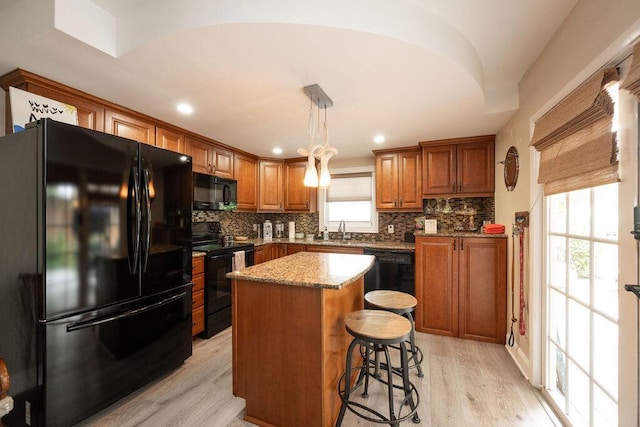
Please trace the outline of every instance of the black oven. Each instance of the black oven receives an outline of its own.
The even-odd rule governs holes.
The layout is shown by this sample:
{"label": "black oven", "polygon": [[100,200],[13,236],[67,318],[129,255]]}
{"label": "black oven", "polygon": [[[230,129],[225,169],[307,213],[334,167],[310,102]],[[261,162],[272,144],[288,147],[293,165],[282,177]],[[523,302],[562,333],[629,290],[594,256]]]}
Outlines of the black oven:
{"label": "black oven", "polygon": [[[207,250],[207,254],[205,260],[205,329],[202,335],[207,339],[214,335],[231,326],[231,280],[225,277],[227,273],[233,271],[233,265],[234,253],[240,251],[244,251],[245,266],[250,266],[254,264],[254,244],[233,244],[229,246],[218,247]],[[201,250],[196,247],[195,250]]]}
{"label": "black oven", "polygon": [[414,274],[414,252],[410,251],[375,249],[365,249],[364,254],[375,255],[375,261],[374,265],[365,275],[365,293],[374,290],[393,290],[400,291],[415,295]]}
{"label": "black oven", "polygon": [[209,222],[192,223],[193,245],[193,251],[206,252],[205,261],[205,326],[204,331],[200,336],[208,339],[231,325],[231,280],[226,278],[226,274],[233,271],[234,252],[244,251],[245,266],[250,266],[254,264],[254,244],[235,241],[222,243],[222,232],[220,223],[216,221]]}

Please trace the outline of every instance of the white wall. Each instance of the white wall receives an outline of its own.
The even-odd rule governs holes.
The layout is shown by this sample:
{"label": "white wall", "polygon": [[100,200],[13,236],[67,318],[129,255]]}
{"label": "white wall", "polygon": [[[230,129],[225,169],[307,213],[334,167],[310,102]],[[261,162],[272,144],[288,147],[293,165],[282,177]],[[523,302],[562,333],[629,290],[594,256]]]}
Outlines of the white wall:
{"label": "white wall", "polygon": [[[520,174],[515,191],[507,192],[503,182],[503,169],[501,165],[496,166],[496,222],[505,224],[510,233],[515,211],[531,211],[531,224],[527,236],[525,289],[528,306],[528,327],[526,336],[518,336],[516,324],[516,346],[512,349],[507,347],[525,374],[535,386],[541,384],[540,351],[542,341],[541,314],[541,274],[542,198],[537,181],[537,153],[528,147],[534,122],[551,107],[599,68],[617,61],[630,50],[630,43],[640,35],[640,0],[580,0],[546,47],[519,84],[520,109],[498,134],[496,142],[496,160],[503,160],[510,145],[516,146],[520,154]],[[621,352],[620,371],[624,373],[620,377],[620,425],[626,425],[628,419],[635,426],[637,409],[636,371],[635,332],[627,334],[632,343],[621,343]],[[622,323],[631,313],[621,312],[621,331],[626,325]],[[516,288],[515,302],[517,318],[519,294]],[[621,303],[621,310],[628,311],[628,307]],[[621,241],[628,236],[621,234]]]}

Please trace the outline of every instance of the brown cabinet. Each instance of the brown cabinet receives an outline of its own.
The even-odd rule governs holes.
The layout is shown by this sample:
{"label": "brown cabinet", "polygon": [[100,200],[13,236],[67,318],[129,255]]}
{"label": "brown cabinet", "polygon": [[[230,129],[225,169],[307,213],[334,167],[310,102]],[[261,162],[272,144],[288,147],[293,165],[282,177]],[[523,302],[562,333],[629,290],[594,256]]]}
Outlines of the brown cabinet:
{"label": "brown cabinet", "polygon": [[438,196],[457,196],[486,197],[493,196],[495,189],[495,182],[494,147],[495,135],[484,136],[424,142],[420,143],[422,150],[422,195],[426,198]]}
{"label": "brown cabinet", "polygon": [[417,237],[416,242],[416,297],[418,301],[416,312],[416,330],[424,332],[496,343],[505,343],[507,318],[506,307],[506,238]]}
{"label": "brown cabinet", "polygon": [[283,161],[273,160],[259,160],[259,202],[258,211],[279,212],[283,211],[283,181],[284,177],[283,173],[284,165]]}
{"label": "brown cabinet", "polygon": [[363,248],[358,247],[338,246],[313,245],[312,245],[307,245],[305,250],[308,252],[334,253],[345,254],[363,254],[364,252]]}
{"label": "brown cabinet", "polygon": [[[7,91],[10,86],[76,107],[78,119],[78,126],[86,128],[100,131],[104,131],[104,117],[105,109],[100,100],[85,93],[65,86],[24,70],[17,69],[4,75],[0,80],[0,87]],[[6,133],[12,133],[12,123],[10,111],[9,97],[7,94],[6,99],[6,121],[5,125]]]}
{"label": "brown cabinet", "polygon": [[266,261],[267,261],[267,255],[268,251],[267,246],[271,246],[269,245],[262,245],[258,246],[255,246],[254,251],[254,265],[260,264]]}
{"label": "brown cabinet", "polygon": [[187,153],[186,149],[185,138],[183,134],[167,129],[156,126],[155,145],[169,150],[183,154]]}
{"label": "brown cabinet", "polygon": [[155,124],[142,118],[131,116],[124,113],[105,109],[105,132],[151,145],[155,145]]}
{"label": "brown cabinet", "polygon": [[192,157],[192,168],[194,172],[213,175],[228,178],[233,178],[234,155],[232,151],[223,147],[217,146],[206,141],[194,138],[186,137],[186,143],[187,151]]}
{"label": "brown cabinet", "polygon": [[200,256],[198,257],[192,257],[192,280],[193,284],[192,293],[192,337],[204,331],[204,287],[205,283],[204,270],[204,263],[205,257]]}
{"label": "brown cabinet", "polygon": [[307,163],[307,158],[302,159],[288,159],[284,161],[284,210],[288,212],[316,212],[317,208],[317,188],[309,187],[304,186],[304,179]]}
{"label": "brown cabinet", "polygon": [[299,252],[303,252],[306,250],[306,246],[303,244],[286,244],[286,255],[290,255]]}
{"label": "brown cabinet", "polygon": [[422,211],[422,179],[421,152],[419,148],[408,148],[399,150],[374,150],[376,157],[376,208],[380,211]]}
{"label": "brown cabinet", "polygon": [[281,243],[275,243],[277,244],[273,244],[272,260],[273,259],[275,259],[283,257],[287,255],[287,244]]}
{"label": "brown cabinet", "polygon": [[240,210],[256,211],[258,207],[258,158],[238,153],[234,155],[234,179],[237,180],[237,208]]}

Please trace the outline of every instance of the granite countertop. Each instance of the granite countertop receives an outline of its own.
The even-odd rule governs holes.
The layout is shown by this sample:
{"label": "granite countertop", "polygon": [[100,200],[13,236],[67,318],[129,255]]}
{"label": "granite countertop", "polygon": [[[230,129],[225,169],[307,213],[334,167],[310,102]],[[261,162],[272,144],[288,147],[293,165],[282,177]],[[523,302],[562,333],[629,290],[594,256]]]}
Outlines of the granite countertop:
{"label": "granite countertop", "polygon": [[375,256],[369,255],[318,253],[301,252],[279,258],[227,274],[226,277],[231,279],[296,286],[331,289],[338,290],[351,283],[364,275],[374,264]]}
{"label": "granite countertop", "polygon": [[206,252],[196,251],[192,251],[192,257],[204,257],[206,256]]}

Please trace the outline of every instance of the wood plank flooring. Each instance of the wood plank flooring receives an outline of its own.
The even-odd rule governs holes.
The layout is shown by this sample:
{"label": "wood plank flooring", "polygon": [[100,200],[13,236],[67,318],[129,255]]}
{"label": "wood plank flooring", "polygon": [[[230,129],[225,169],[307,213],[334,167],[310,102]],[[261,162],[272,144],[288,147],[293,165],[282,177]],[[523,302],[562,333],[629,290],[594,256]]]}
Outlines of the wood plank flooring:
{"label": "wood plank flooring", "polygon": [[[434,335],[416,333],[416,342],[426,356],[422,364],[424,378],[418,378],[412,369],[411,380],[416,386],[420,395],[419,415],[423,426],[559,426],[560,424],[543,405],[541,394],[524,379],[503,346]],[[236,427],[253,425],[242,420],[244,413],[244,400],[232,396],[231,333],[230,328],[208,340],[198,339],[194,340],[193,355],[178,369],[127,397],[80,424],[85,427],[102,426],[126,427],[141,426],[189,426]],[[373,380],[367,404],[376,406],[380,412],[387,413],[386,389]],[[342,426],[368,426],[379,425],[362,420],[347,410]],[[414,425],[410,420],[402,425]]]}

